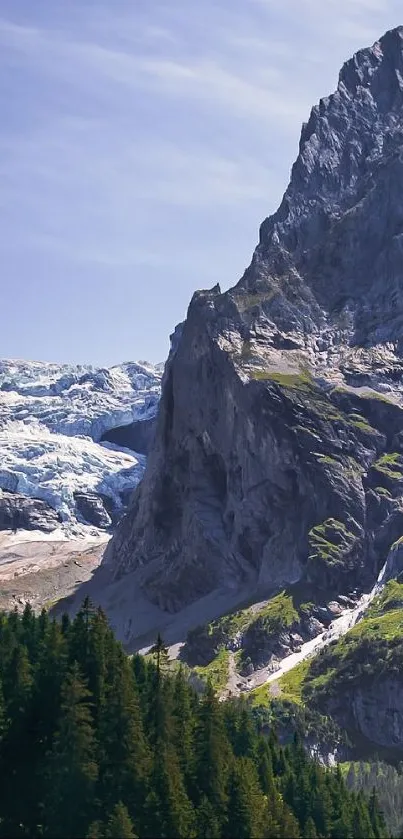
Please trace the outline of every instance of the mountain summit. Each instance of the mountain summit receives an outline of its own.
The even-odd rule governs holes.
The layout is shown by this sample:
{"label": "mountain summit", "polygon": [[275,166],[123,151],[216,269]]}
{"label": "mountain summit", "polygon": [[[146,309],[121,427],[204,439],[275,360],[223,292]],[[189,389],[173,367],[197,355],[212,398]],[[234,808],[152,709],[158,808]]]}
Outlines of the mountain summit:
{"label": "mountain summit", "polygon": [[266,326],[281,343],[281,332],[289,334],[297,346],[305,350],[310,343],[314,356],[342,344],[372,346],[400,341],[401,313],[398,304],[402,233],[401,185],[402,181],[403,27],[389,32],[371,48],[359,52],[342,67],[336,92],[313,108],[308,123],[303,126],[298,159],[292,169],[291,181],[278,211],[261,225],[259,242],[250,267],[236,288],[258,294],[270,288],[270,299],[263,302]]}
{"label": "mountain summit", "polygon": [[236,286],[222,295],[219,286],[194,294],[185,322],[176,328],[165,372],[155,440],[142,481],[106,552],[105,565],[116,579],[133,571],[147,597],[162,610],[174,612],[214,591],[262,593],[296,581],[329,594],[372,585],[392,545],[403,533],[403,200],[403,27],[388,32],[373,47],[360,51],[342,68],[336,92],[316,105],[302,131],[298,157],[279,210],[263,222],[251,264]]}

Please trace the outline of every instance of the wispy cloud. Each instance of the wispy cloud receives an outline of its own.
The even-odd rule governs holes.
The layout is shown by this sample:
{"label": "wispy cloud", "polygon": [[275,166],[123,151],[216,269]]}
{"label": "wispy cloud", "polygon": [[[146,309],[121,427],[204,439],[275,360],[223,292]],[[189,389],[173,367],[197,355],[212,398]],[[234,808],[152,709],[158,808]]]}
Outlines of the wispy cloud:
{"label": "wispy cloud", "polygon": [[[299,111],[298,99],[291,94],[285,99],[281,86],[281,75],[276,67],[275,53],[271,62],[256,72],[256,61],[253,65],[252,71],[228,68],[213,55],[205,57],[154,55],[144,52],[144,41],[139,38],[143,48],[130,53],[124,49],[109,48],[93,42],[65,40],[55,31],[41,31],[36,28],[13,24],[0,19],[0,44],[35,62],[37,68],[56,77],[63,78],[83,90],[97,86],[105,81],[126,87],[134,91],[143,89],[161,96],[171,95],[204,103],[211,110],[218,107],[225,107],[231,117],[251,115],[267,121],[279,116],[283,119],[294,120]],[[176,41],[166,33],[166,40],[171,47]],[[249,46],[254,49],[253,41]]]}
{"label": "wispy cloud", "polygon": [[[304,41],[304,46],[301,50],[304,56],[311,54],[321,57],[322,62],[329,62],[329,57],[340,52],[340,45],[345,44],[345,58],[349,58],[351,49],[355,50],[368,45],[379,37],[386,29],[399,25],[402,13],[400,0],[350,0],[343,4],[336,0],[289,0],[282,5],[280,16],[286,28],[288,22],[290,30],[297,27]],[[273,19],[275,7],[280,8],[273,0],[249,0],[257,7],[264,11],[268,18]],[[309,40],[308,50],[306,40],[307,36]]]}
{"label": "wispy cloud", "polygon": [[[176,36],[165,28],[145,27],[149,37],[163,42],[164,50],[145,50],[140,26],[136,32],[135,48],[95,43],[84,28],[75,40],[58,30],[0,20],[0,43],[18,57],[22,67],[33,67],[36,74],[52,79],[63,95],[57,106],[46,110],[40,125],[17,137],[12,134],[0,141],[3,187],[0,202],[10,218],[26,213],[31,228],[26,244],[66,255],[68,248],[77,260],[114,265],[131,260],[132,264],[157,263],[156,251],[125,245],[125,237],[140,240],[165,208],[186,208],[211,215],[211,208],[233,211],[235,205],[264,205],[271,182],[278,182],[271,163],[255,157],[248,146],[243,148],[232,141],[231,128],[239,117],[266,125],[266,132],[273,119],[292,124],[301,105],[281,94],[280,81],[275,65],[264,67],[264,74],[253,81],[253,73],[243,76],[224,59],[219,63],[214,50],[205,56],[176,53]],[[185,114],[177,103],[178,131],[163,133],[139,122],[142,111],[153,102],[161,102],[169,121],[169,100],[185,103],[190,110]],[[115,100],[103,115],[102,98],[94,112],[92,108],[83,115],[68,114],[72,103],[84,95],[99,97],[99,91]],[[196,133],[201,109],[212,114],[218,130],[207,146]],[[97,19],[97,32],[104,28]]]}

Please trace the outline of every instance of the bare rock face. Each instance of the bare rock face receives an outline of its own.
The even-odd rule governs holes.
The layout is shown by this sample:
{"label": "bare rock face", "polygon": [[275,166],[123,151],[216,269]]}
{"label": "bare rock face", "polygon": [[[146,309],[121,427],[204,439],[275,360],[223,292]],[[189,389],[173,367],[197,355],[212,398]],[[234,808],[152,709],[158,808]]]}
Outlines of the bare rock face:
{"label": "bare rock face", "polygon": [[357,690],[352,698],[352,709],[357,729],[370,741],[374,741],[382,747],[403,749],[403,686],[401,682],[395,679],[388,678],[374,684],[370,688]]}
{"label": "bare rock face", "polygon": [[48,503],[40,499],[24,496],[20,494],[12,492],[0,492],[0,531],[9,530],[13,531],[22,530],[40,530],[46,533],[51,532],[61,524],[61,518],[57,511],[52,508]]}
{"label": "bare rock face", "polygon": [[363,679],[361,684],[357,683],[349,690],[336,692],[328,703],[327,710],[349,733],[355,742],[359,742],[362,748],[362,737],[368,743],[388,750],[390,754],[399,754],[403,749],[403,684],[400,676],[395,672],[371,680]]}
{"label": "bare rock face", "polygon": [[110,442],[122,447],[128,448],[140,454],[147,455],[151,447],[153,441],[155,430],[155,418],[153,418],[135,421],[127,425],[119,426],[106,431],[101,438],[101,442]]}
{"label": "bare rock face", "polygon": [[107,529],[111,526],[112,520],[107,507],[107,503],[108,499],[103,498],[95,492],[82,492],[76,491],[74,494],[78,513],[84,521],[97,527]]}
{"label": "bare rock face", "polygon": [[303,579],[316,588],[338,592],[364,586],[374,580],[393,542],[403,534],[403,280],[403,27],[387,33],[374,47],[361,51],[342,68],[337,91],[314,107],[302,131],[298,158],[279,210],[261,225],[259,242],[250,265],[237,286],[223,294],[218,287],[194,294],[186,320],[175,332],[163,380],[163,390],[155,436],[144,477],[104,557],[116,578],[142,566],[144,589],[151,601],[172,612],[218,588],[240,589],[251,584],[260,592]]}
{"label": "bare rock face", "polygon": [[391,678],[387,679],[383,678],[381,683],[377,683],[365,690],[357,690],[352,698],[352,711],[354,715],[356,727],[367,739],[387,748],[403,749],[403,686],[400,681]]}

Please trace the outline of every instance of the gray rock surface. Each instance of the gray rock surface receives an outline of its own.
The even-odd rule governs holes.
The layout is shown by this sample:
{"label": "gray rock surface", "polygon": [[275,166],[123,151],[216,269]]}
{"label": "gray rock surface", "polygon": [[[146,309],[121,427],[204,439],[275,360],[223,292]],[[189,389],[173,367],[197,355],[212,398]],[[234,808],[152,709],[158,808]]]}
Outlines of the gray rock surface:
{"label": "gray rock surface", "polygon": [[403,749],[403,686],[399,680],[385,678],[381,681],[363,689],[358,689],[352,697],[352,710],[358,730],[371,741],[375,741],[380,746]]}
{"label": "gray rock surface", "polygon": [[121,447],[128,448],[139,454],[147,455],[152,445],[155,432],[155,416],[150,419],[145,419],[133,422],[127,425],[119,426],[111,429],[104,433],[100,442],[110,442]]}
{"label": "gray rock surface", "polygon": [[361,750],[363,749],[362,738],[370,744],[388,749],[391,753],[395,751],[399,753],[403,750],[403,687],[402,680],[397,674],[371,680],[367,680],[361,685],[357,684],[349,692],[341,691],[333,695],[332,700],[328,703],[327,710],[350,734]]}
{"label": "gray rock surface", "polygon": [[107,509],[108,499],[104,499],[96,493],[92,492],[82,492],[76,491],[74,494],[78,514],[86,523],[91,524],[98,528],[109,529],[112,523],[112,519]]}
{"label": "gray rock surface", "polygon": [[331,596],[373,583],[391,545],[403,532],[403,342],[403,202],[403,27],[387,33],[373,48],[362,50],[342,68],[336,92],[316,105],[302,131],[298,158],[279,210],[262,224],[252,263],[236,286],[224,294],[219,287],[195,293],[185,322],[176,329],[165,371],[155,438],[144,477],[107,550],[104,561],[116,578],[142,567],[143,590],[162,610],[175,611],[215,589],[241,590],[251,584],[260,592],[302,579]]}
{"label": "gray rock surface", "polygon": [[0,489],[0,531],[9,530],[13,531],[22,530],[38,530],[48,533],[60,526],[61,518],[57,512],[48,504],[44,500],[24,496],[20,494],[11,492],[2,492]]}

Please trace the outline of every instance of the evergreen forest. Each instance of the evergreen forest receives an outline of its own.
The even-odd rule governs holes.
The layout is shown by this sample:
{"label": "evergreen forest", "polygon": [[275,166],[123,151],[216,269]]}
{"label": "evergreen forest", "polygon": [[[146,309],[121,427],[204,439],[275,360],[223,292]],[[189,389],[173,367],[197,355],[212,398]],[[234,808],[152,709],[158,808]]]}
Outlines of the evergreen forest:
{"label": "evergreen forest", "polygon": [[198,696],[181,667],[174,672],[166,666],[166,648],[159,637],[150,658],[127,656],[108,625],[105,615],[86,600],[74,619],[52,620],[45,610],[37,617],[28,604],[23,613],[0,614],[0,837],[51,837],[55,839],[130,839],[138,837],[225,839],[298,839],[376,839],[388,836],[375,790],[349,789],[340,770],[324,768],[308,756],[297,736],[287,745],[280,745],[273,730],[260,731],[245,700],[218,701],[211,684]]}

